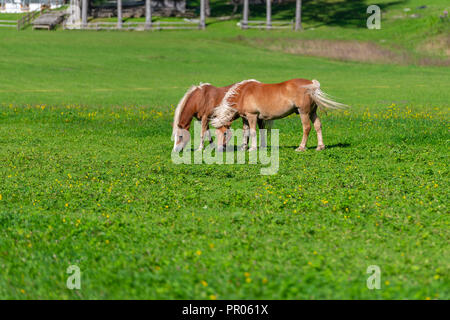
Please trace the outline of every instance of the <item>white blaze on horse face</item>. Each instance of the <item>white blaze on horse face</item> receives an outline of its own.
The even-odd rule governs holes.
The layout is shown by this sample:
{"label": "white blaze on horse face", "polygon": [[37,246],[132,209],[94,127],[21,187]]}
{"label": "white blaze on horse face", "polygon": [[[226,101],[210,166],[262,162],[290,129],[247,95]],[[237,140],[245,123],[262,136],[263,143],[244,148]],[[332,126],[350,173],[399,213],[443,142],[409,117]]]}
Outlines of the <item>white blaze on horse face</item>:
{"label": "white blaze on horse face", "polygon": [[174,139],[174,143],[173,150],[171,151],[175,151],[176,149],[176,147],[178,143],[178,129],[174,129],[174,131],[172,135],[173,141]]}
{"label": "white blaze on horse face", "polygon": [[177,142],[180,138],[181,137],[181,141],[179,144],[175,144],[174,148],[171,153],[171,158],[174,164],[190,164],[191,162],[191,154],[190,150],[181,153],[180,151],[186,146],[187,142],[189,142],[190,138],[190,136],[189,131],[182,129],[178,129],[177,132],[177,136],[175,136],[175,141]]}
{"label": "white blaze on horse face", "polygon": [[173,152],[178,152],[182,151],[190,140],[190,134],[188,130],[178,128],[176,131],[176,133],[174,139],[174,145]]}

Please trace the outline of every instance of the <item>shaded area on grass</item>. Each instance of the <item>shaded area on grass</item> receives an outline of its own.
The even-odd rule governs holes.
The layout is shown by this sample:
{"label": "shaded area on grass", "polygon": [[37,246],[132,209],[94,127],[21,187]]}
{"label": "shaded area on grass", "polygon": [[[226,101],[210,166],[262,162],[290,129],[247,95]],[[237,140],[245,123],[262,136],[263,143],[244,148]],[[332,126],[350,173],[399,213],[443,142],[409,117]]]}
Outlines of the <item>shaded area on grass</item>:
{"label": "shaded area on grass", "polygon": [[[345,27],[366,27],[366,20],[368,16],[366,12],[368,5],[367,0],[338,1],[319,0],[302,0],[302,20],[309,23],[314,23],[313,27],[318,27],[324,25],[331,25]],[[272,6],[272,18],[278,20],[292,20],[295,16],[296,0],[280,2],[273,1]],[[211,17],[215,17],[232,16],[234,7],[229,1],[211,1]],[[259,3],[250,4],[249,11],[250,19],[261,18],[266,17],[266,5],[264,0]],[[406,0],[398,0],[378,4],[383,11],[393,6],[406,3]],[[242,5],[239,5],[235,13],[240,15],[242,12]],[[190,6],[197,5],[197,2],[193,2]]]}

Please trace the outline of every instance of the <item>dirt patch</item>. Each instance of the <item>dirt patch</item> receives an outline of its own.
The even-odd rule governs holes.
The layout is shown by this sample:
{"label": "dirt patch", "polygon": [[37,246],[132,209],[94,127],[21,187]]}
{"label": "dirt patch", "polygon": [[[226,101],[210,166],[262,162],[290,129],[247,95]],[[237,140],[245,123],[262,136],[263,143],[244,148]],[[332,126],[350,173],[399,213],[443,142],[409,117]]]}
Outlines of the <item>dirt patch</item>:
{"label": "dirt patch", "polygon": [[[241,36],[235,39],[241,41],[253,46],[263,47],[270,50],[302,55],[330,58],[343,61],[356,61],[372,63],[414,64],[425,65],[433,65],[446,66],[450,65],[450,59],[433,57],[415,57],[404,50],[397,48],[390,49],[371,42],[364,42],[343,40],[301,39],[262,39],[246,38]],[[448,43],[446,48],[448,51]],[[445,45],[440,43],[438,45]]]}
{"label": "dirt patch", "polygon": [[450,58],[450,35],[441,35],[428,40],[427,40],[420,45],[419,50],[429,54],[436,54],[442,56],[446,58]]}

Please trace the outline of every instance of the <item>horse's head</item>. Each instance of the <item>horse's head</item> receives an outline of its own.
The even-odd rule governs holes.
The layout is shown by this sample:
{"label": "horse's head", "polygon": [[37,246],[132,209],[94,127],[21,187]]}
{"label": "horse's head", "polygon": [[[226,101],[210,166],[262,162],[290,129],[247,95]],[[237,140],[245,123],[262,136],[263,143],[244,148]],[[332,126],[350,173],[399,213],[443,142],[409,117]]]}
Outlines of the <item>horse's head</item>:
{"label": "horse's head", "polygon": [[183,150],[188,142],[190,141],[190,134],[188,130],[180,128],[175,128],[173,134],[174,145],[173,150],[175,152],[179,152]]}
{"label": "horse's head", "polygon": [[217,145],[217,150],[221,152],[226,150],[225,149],[227,144],[231,138],[232,137],[232,133],[230,129],[229,131],[230,126],[228,124],[227,126],[223,126],[219,128],[216,129]]}

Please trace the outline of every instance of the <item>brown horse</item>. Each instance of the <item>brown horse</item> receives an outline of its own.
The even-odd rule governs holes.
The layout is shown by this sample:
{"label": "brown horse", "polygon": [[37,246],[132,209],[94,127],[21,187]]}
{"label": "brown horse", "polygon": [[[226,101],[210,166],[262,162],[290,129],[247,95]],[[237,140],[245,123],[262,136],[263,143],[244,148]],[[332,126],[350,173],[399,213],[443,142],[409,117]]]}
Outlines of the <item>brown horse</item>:
{"label": "brown horse", "polygon": [[[189,140],[189,136],[185,133],[189,130],[193,117],[201,121],[201,140],[199,150],[203,149],[205,136],[208,135],[210,143],[212,142],[212,138],[209,132],[209,119],[215,107],[218,106],[228,90],[232,85],[224,87],[217,87],[213,86],[208,83],[205,83],[198,86],[193,86],[188,90],[180,101],[175,111],[173,125],[172,137],[174,140],[174,146],[173,151],[180,152],[186,145]],[[226,125],[218,131],[225,132],[227,127]]]}
{"label": "brown horse", "polygon": [[[188,90],[180,101],[175,111],[173,125],[172,137],[174,140],[174,146],[173,151],[178,152],[182,151],[189,140],[188,132],[190,128],[191,122],[194,117],[201,122],[201,140],[198,150],[202,150],[204,146],[204,141],[207,136],[212,144],[212,138],[209,129],[209,121],[215,107],[221,104],[223,99],[229,96],[229,90],[233,88],[236,84],[231,85],[224,87],[216,87],[208,83],[205,83],[198,86],[193,86]],[[231,136],[226,134],[229,125],[225,125],[218,129],[218,141],[222,142],[218,145],[221,152],[226,142]],[[262,130],[264,127],[264,121],[260,121],[259,125]],[[244,120],[244,131],[246,122]]]}
{"label": "brown horse", "polygon": [[258,120],[271,120],[283,118],[288,116],[294,112],[300,114],[303,127],[303,137],[299,147],[295,151],[306,151],[306,145],[312,122],[317,133],[318,143],[317,150],[322,150],[326,147],[323,142],[321,121],[317,115],[317,107],[324,109],[343,109],[349,106],[334,101],[320,89],[320,84],[317,80],[293,79],[281,83],[273,84],[264,84],[254,80],[242,81],[239,86],[234,88],[235,93],[229,96],[227,100],[222,102],[220,106],[214,110],[211,124],[217,128],[222,128],[225,126],[230,126],[231,122],[239,116],[247,119],[250,127],[250,135],[252,141],[250,150],[257,150],[256,131],[256,125]]}

